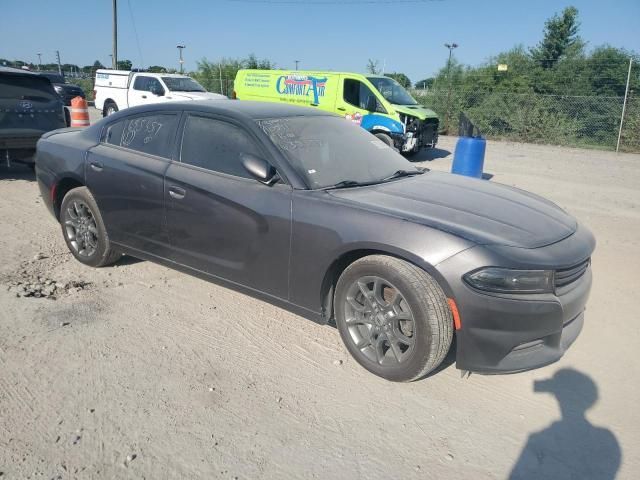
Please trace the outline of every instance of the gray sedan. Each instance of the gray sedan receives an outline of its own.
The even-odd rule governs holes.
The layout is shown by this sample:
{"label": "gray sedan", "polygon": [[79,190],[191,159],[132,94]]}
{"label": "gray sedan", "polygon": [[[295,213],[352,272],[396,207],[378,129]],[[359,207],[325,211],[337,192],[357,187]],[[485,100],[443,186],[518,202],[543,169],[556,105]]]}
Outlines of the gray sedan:
{"label": "gray sedan", "polygon": [[564,211],[545,199],[504,185],[418,169],[391,148],[357,126],[319,110],[264,103],[240,102],[179,102],[126,109],[84,130],[61,130],[44,135],[38,144],[36,166],[38,180],[44,202],[61,226],[62,234],[72,254],[82,263],[96,267],[108,266],[127,254],[178,269],[261,298],[321,323],[335,323],[349,352],[367,370],[393,381],[410,381],[427,375],[444,360],[456,335],[456,360],[458,369],[487,373],[512,372],[535,368],[558,360],[579,334],[591,282],[590,258],[596,242],[590,232]]}

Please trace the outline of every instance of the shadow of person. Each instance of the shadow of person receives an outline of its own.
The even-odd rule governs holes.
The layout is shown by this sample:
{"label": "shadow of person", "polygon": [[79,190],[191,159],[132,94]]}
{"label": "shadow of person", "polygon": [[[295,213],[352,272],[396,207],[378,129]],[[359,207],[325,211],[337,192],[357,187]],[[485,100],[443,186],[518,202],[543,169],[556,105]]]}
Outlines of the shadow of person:
{"label": "shadow of person", "polygon": [[572,369],[561,369],[550,379],[534,382],[534,391],[550,393],[557,397],[563,417],[541,432],[531,434],[509,478],[513,480],[527,479],[583,479],[614,479],[621,462],[621,449],[613,433],[608,429],[592,425],[585,417],[585,412],[594,405],[598,397],[598,388],[589,376]]}

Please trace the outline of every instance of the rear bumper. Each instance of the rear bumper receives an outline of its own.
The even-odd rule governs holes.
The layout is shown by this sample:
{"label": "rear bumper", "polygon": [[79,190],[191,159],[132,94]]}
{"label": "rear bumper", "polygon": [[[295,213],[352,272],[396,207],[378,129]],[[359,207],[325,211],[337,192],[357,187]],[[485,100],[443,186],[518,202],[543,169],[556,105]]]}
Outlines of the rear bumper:
{"label": "rear bumper", "polygon": [[8,157],[9,161],[16,161],[24,163],[34,163],[33,157],[35,153],[35,147],[40,135],[27,135],[25,136],[0,137],[0,161],[4,161]]}

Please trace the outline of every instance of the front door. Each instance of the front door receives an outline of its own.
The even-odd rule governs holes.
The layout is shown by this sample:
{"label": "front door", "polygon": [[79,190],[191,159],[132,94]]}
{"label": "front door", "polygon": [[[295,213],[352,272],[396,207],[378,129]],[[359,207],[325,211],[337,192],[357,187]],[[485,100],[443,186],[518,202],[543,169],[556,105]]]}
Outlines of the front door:
{"label": "front door", "polygon": [[[366,124],[366,117],[377,113],[386,113],[384,107],[379,100],[375,92],[370,89],[368,85],[357,79],[341,76],[340,79],[341,84],[336,104],[336,110],[348,120],[362,126],[364,118]],[[376,110],[371,112],[366,109],[370,98],[376,99]]]}
{"label": "front door", "polygon": [[100,143],[88,151],[85,170],[87,185],[96,200],[111,240],[125,246],[161,256],[167,256],[169,245],[168,238],[164,224],[164,176],[174,144],[179,115],[175,113],[155,113],[128,117],[112,123],[106,128]]}
{"label": "front door", "polygon": [[235,283],[259,290],[280,298],[288,299],[288,270],[291,224],[291,187],[282,183],[271,186],[264,185],[250,177],[240,162],[240,154],[245,153],[266,157],[256,138],[241,126],[216,118],[198,114],[189,114],[185,121],[181,145],[180,162],[172,162],[165,175],[165,193],[167,225],[173,250],[172,259],[180,263]]}
{"label": "front door", "polygon": [[153,103],[158,103],[158,101],[162,100],[166,92],[160,81],[157,78],[145,75],[137,75],[134,80],[132,88],[128,92],[128,107]]}

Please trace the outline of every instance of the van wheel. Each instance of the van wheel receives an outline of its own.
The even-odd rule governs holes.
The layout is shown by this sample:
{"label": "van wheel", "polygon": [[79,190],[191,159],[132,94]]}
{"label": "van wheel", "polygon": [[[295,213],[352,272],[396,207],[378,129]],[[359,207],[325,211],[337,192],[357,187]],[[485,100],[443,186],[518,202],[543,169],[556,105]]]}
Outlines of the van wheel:
{"label": "van wheel", "polygon": [[103,108],[103,117],[106,117],[115,113],[119,110],[116,104],[112,102],[106,102]]}
{"label": "van wheel", "polygon": [[383,133],[376,133],[375,136],[379,139],[385,143],[390,147],[395,150],[395,147],[393,139],[388,135]]}
{"label": "van wheel", "polygon": [[383,255],[372,255],[360,259],[348,266],[338,280],[335,297],[335,316],[338,329],[345,345],[356,361],[370,372],[392,381],[411,381],[422,377],[440,365],[449,350],[453,335],[453,324],[452,315],[444,292],[435,280],[421,268],[397,258]]}

